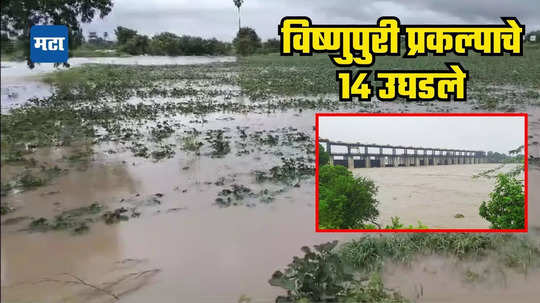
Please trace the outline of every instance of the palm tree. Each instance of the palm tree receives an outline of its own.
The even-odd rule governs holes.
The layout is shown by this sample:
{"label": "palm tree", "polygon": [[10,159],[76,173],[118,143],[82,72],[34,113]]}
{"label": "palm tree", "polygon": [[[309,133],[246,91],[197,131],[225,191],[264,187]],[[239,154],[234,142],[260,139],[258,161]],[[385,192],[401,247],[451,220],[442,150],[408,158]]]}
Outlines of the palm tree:
{"label": "palm tree", "polygon": [[234,3],[238,10],[238,17],[239,31],[241,27],[240,16],[240,8],[244,1],[245,0],[233,0]]}

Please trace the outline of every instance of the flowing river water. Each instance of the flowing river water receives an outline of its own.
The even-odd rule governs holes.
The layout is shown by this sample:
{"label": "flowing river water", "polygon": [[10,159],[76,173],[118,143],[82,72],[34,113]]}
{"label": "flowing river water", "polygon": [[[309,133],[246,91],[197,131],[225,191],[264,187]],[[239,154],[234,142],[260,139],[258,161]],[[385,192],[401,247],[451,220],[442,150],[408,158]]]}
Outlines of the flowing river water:
{"label": "flowing river water", "polygon": [[[272,273],[289,263],[294,255],[300,255],[300,247],[336,239],[343,240],[357,238],[354,234],[315,232],[314,179],[308,178],[277,196],[272,202],[223,208],[214,204],[219,190],[215,183],[218,178],[257,187],[250,171],[271,167],[270,159],[275,156],[263,152],[240,156],[231,154],[219,159],[178,152],[174,157],[157,162],[132,156],[130,152],[107,153],[113,143],[93,145],[94,157],[87,167],[59,176],[51,184],[32,190],[13,194],[9,199],[18,211],[2,217],[1,248],[1,302],[238,302],[243,296],[251,298],[251,302],[273,302],[283,291],[267,284]],[[422,285],[424,295],[419,302],[465,302],[465,298],[475,298],[474,302],[504,302],[511,297],[516,302],[532,302],[540,274],[532,273],[527,277],[520,276],[502,287],[495,281],[489,281],[489,287],[498,287],[496,291],[467,287],[447,262],[434,258],[419,262],[411,268],[389,266],[385,273],[385,281],[412,297],[418,294],[418,285]],[[65,232],[29,233],[23,230],[31,217],[51,217],[65,210],[87,205],[95,201],[112,208],[149,199],[160,196],[158,205],[141,208],[142,217],[113,225],[94,223],[86,234],[77,237]],[[207,124],[199,127],[209,129],[247,127],[254,131],[290,127],[311,134],[310,140],[314,139],[314,111],[286,111],[277,113],[215,114],[206,116]],[[472,215],[476,201],[466,210],[463,222],[452,217],[457,208],[435,217],[437,212],[427,210],[431,221],[418,218],[415,208],[398,208],[402,217],[411,221],[419,219],[430,227],[455,222],[459,225],[486,226],[486,222]],[[540,224],[540,167],[530,166],[529,171],[529,225],[531,237],[538,239]],[[46,95],[45,91],[35,91],[31,85],[41,85],[38,79],[29,79],[26,75],[9,78],[4,72],[11,69],[2,68],[2,108],[12,107],[13,100],[5,98],[13,91],[4,92],[4,83],[16,83],[29,93],[17,93],[18,102],[34,93]],[[529,113],[530,154],[540,158],[540,147],[531,143],[540,139],[540,111],[536,108],[526,108]],[[35,157],[42,161],[62,164],[67,148],[49,148],[37,151]],[[383,104],[378,107],[386,111],[426,111],[423,106]],[[453,175],[468,180],[481,167],[455,166]],[[464,194],[477,191],[479,199],[491,185],[487,181],[467,189]],[[371,170],[368,174],[392,184],[385,174],[393,174],[392,169]],[[387,191],[379,198],[390,203],[407,189],[397,188],[395,192]],[[472,111],[464,105],[443,105],[454,111]],[[155,64],[154,59],[122,59],[116,62],[138,60]],[[2,167],[2,177],[10,175],[10,167]],[[410,175],[407,168],[401,168],[403,179]],[[445,203],[451,203],[452,196],[443,194]],[[75,62],[91,61],[82,58]],[[184,117],[187,123],[192,117]],[[416,171],[420,179],[425,177]],[[385,208],[384,213],[393,211]]]}

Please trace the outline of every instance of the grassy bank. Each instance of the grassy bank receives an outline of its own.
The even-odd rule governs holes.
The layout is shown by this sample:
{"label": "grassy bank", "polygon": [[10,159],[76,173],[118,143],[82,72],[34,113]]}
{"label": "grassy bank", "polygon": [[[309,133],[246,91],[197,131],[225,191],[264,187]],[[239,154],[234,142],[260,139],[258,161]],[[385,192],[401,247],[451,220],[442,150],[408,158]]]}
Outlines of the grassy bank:
{"label": "grassy bank", "polygon": [[363,237],[337,246],[337,241],[316,245],[314,249],[303,247],[304,256],[294,258],[284,271],[276,271],[270,280],[270,284],[287,290],[288,295],[277,298],[277,302],[371,302],[388,303],[411,302],[400,294],[385,287],[381,278],[385,265],[406,265],[434,255],[449,259],[450,262],[467,262],[478,263],[483,262],[492,269],[483,272],[473,268],[463,271],[463,279],[471,283],[477,282],[497,271],[511,271],[526,275],[528,271],[540,265],[540,246],[525,237],[509,235],[456,234],[412,234],[390,235],[382,237]]}

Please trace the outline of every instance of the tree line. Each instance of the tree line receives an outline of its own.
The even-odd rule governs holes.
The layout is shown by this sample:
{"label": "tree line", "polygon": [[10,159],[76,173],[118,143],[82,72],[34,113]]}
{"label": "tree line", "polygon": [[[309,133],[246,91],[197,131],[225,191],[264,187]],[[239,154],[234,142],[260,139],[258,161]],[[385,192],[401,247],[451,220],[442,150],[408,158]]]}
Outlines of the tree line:
{"label": "tree line", "polygon": [[186,35],[179,36],[173,33],[167,32],[161,33],[149,38],[148,36],[140,34],[135,30],[120,26],[115,29],[117,40],[117,46],[120,51],[133,55],[139,55],[143,54],[172,56],[191,55],[229,55],[235,53],[239,55],[251,55],[257,53],[262,53],[279,52],[280,43],[278,39],[270,39],[265,42],[261,41],[254,29],[247,27],[241,27],[232,43],[224,42],[218,40],[214,38],[208,39]]}
{"label": "tree line", "polygon": [[[101,38],[85,41],[83,40],[80,45],[90,47],[94,49],[107,48],[115,48],[119,51],[131,55],[183,56],[198,55],[236,55],[246,56],[256,54],[262,54],[275,53],[279,52],[280,44],[279,39],[272,39],[262,42],[254,29],[247,27],[242,27],[237,34],[232,43],[220,41],[215,38],[207,39],[199,37],[187,35],[178,35],[168,32],[164,32],[150,37],[146,35],[139,34],[136,30],[121,26],[118,26],[114,31],[117,38],[117,42],[107,41]],[[11,39],[4,32],[1,36],[1,50],[3,55],[15,52],[27,47],[27,43],[17,40]]]}
{"label": "tree line", "polygon": [[519,163],[523,160],[524,156],[522,153],[516,154],[512,154],[508,155],[503,153],[488,151],[486,155],[486,159],[488,163]]}
{"label": "tree line", "polygon": [[[81,24],[90,22],[97,17],[103,18],[111,12],[113,5],[112,0],[74,0],[68,5],[61,1],[35,1],[22,0],[18,1],[1,1],[1,40],[0,49],[2,56],[26,60],[31,68],[35,64],[29,60],[29,32],[32,25],[45,24],[63,24],[68,26],[69,32],[69,49],[74,50],[83,45],[90,49],[109,48],[115,48],[124,53],[135,55],[145,54],[174,56],[183,55],[249,55],[263,53],[279,52],[280,43],[278,39],[269,39],[263,43],[253,28],[241,27],[240,18],[240,8],[245,0],[232,0],[238,11],[238,23],[239,29],[233,43],[220,41],[214,38],[210,39],[186,35],[177,35],[173,33],[166,32],[158,34],[152,37],[140,34],[135,30],[120,26],[115,29],[118,40],[117,44],[100,38],[85,42]],[[69,66],[68,62],[63,64]]]}

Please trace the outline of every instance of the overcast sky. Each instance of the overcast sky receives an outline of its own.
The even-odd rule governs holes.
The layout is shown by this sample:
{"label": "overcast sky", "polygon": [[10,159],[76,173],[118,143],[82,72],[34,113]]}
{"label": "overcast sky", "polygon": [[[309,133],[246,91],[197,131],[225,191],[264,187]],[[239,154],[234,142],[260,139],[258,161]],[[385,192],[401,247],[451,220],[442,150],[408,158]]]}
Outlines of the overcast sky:
{"label": "overcast sky", "polygon": [[524,117],[519,117],[319,117],[319,137],[321,138],[350,143],[364,143],[427,147],[465,149],[472,150],[493,151],[505,153],[524,144]]}
{"label": "overcast sky", "polygon": [[[399,17],[403,24],[482,24],[501,23],[500,16],[516,16],[529,30],[540,29],[540,0],[474,0],[418,0],[400,1],[352,0],[333,1],[325,0],[246,0],[241,9],[242,25],[255,28],[256,32],[264,39],[277,37],[277,26],[283,16],[292,15],[310,16],[314,23],[345,24],[374,24],[379,16],[386,15]],[[230,42],[237,32],[237,12],[232,0],[113,0],[114,6],[111,13],[102,20],[98,18],[92,23],[84,25],[85,35],[90,31],[97,31],[101,37],[104,30],[113,36],[113,30],[119,25],[135,29],[144,34],[151,35],[166,31],[178,34],[185,34],[209,38],[213,37]]]}

